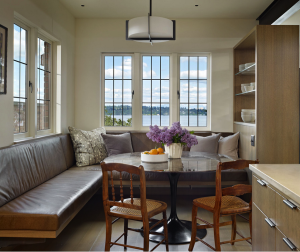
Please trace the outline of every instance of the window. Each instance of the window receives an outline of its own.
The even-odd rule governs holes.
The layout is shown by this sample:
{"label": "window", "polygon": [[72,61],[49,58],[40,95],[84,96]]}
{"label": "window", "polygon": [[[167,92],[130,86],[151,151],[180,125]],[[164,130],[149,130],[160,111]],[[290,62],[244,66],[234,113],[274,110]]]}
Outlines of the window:
{"label": "window", "polygon": [[37,91],[37,130],[43,130],[50,129],[50,111],[51,103],[50,105],[51,99],[51,44],[47,42],[40,38],[38,38],[38,65],[37,72],[38,76]]}
{"label": "window", "polygon": [[14,134],[21,133],[27,133],[28,108],[27,110],[28,104],[27,94],[28,72],[28,59],[27,54],[28,56],[27,45],[27,30],[23,28],[16,24],[14,24]]}
{"label": "window", "polygon": [[170,56],[142,56],[143,71],[143,75],[142,80],[143,85],[142,112],[142,125],[145,126],[155,125],[162,126],[169,126],[170,122],[169,86],[170,86]]}
{"label": "window", "polygon": [[110,130],[121,130],[122,127],[126,126],[128,130],[147,130],[151,124],[161,127],[171,126],[175,122],[180,121],[181,125],[191,130],[211,130],[210,121],[210,53],[179,54],[175,53],[167,54],[150,54],[134,53],[128,54],[118,53],[103,53],[101,57],[101,126],[106,127],[110,127]]}
{"label": "window", "polygon": [[180,107],[179,105],[180,122],[182,126],[199,127],[207,127],[207,66],[207,57],[193,56],[181,56],[180,59]]}
{"label": "window", "polygon": [[105,56],[104,63],[104,67],[105,71],[104,73],[105,91],[104,126],[132,126],[132,60],[132,56]]}

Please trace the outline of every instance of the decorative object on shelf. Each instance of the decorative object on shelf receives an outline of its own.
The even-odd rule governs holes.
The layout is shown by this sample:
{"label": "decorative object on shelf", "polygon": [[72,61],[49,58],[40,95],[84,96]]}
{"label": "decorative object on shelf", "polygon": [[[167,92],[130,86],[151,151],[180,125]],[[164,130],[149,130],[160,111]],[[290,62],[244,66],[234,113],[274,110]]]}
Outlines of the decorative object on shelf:
{"label": "decorative object on shelf", "polygon": [[4,27],[5,26],[0,25],[0,94],[6,94],[7,92],[7,48],[8,32],[8,28]]}
{"label": "decorative object on shelf", "polygon": [[255,113],[256,115],[255,109],[242,109],[241,114],[242,120],[245,122],[255,122]]}
{"label": "decorative object on shelf", "polygon": [[133,40],[139,42],[143,42],[154,43],[163,42],[171,40],[175,40],[175,29],[176,21],[161,17],[152,16],[152,0],[150,0],[150,10],[147,16],[139,17],[131,19],[126,21],[126,40]]}
{"label": "decorative object on shelf", "polygon": [[239,71],[241,71],[245,69],[245,64],[240,64],[239,67]]}
{"label": "decorative object on shelf", "polygon": [[146,134],[148,138],[152,140],[153,142],[162,143],[169,158],[181,158],[183,145],[184,146],[190,147],[197,144],[198,144],[198,142],[196,138],[197,137],[193,135],[192,136],[193,132],[189,132],[187,129],[183,129],[180,124],[180,122],[174,122],[171,128],[165,127],[161,130],[157,125],[151,126],[150,127],[150,131]]}

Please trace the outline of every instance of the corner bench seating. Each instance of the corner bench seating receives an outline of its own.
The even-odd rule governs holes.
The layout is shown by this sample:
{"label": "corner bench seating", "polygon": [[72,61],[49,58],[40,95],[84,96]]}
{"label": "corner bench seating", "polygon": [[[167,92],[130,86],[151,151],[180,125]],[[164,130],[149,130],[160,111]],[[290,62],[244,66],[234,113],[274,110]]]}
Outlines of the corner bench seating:
{"label": "corner bench seating", "polygon": [[[102,182],[102,173],[100,164],[83,167],[76,167],[75,162],[75,157],[72,142],[69,134],[61,135],[36,139],[0,149],[0,237],[56,238],[59,234],[96,192],[101,188]],[[131,132],[133,151],[144,151],[153,148],[155,144],[146,137],[145,133]],[[215,172],[205,174],[199,173],[199,176],[187,174],[182,175],[181,181],[189,184],[191,180],[198,183],[215,182]],[[241,171],[236,173],[228,172],[222,174],[222,180],[232,184],[232,181],[248,184],[247,171]],[[147,186],[152,184],[158,187],[165,183],[168,185],[168,178],[163,174],[160,176],[146,173]],[[209,135],[212,133],[195,133],[198,135]],[[223,136],[229,135],[233,133],[222,133]]]}

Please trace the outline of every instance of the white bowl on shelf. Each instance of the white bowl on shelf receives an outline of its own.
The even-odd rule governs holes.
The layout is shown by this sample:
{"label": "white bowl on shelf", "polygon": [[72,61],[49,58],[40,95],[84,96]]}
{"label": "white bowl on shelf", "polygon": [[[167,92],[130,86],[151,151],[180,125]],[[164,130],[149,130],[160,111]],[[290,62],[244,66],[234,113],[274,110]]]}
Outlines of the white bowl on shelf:
{"label": "white bowl on shelf", "polygon": [[250,86],[244,86],[244,88],[245,92],[249,92],[254,90],[254,87],[249,85]]}
{"label": "white bowl on shelf", "polygon": [[253,118],[252,114],[247,114],[249,115],[241,115],[243,121],[247,123],[253,122],[252,121],[252,116]]}
{"label": "white bowl on shelf", "polygon": [[241,112],[255,112],[257,110],[253,109],[242,109]]}
{"label": "white bowl on shelf", "polygon": [[245,64],[240,64],[239,67],[239,71],[241,71],[245,69]]}
{"label": "white bowl on shelf", "polygon": [[252,85],[255,89],[255,82],[251,82],[250,85],[251,87]]}
{"label": "white bowl on shelf", "polygon": [[255,62],[251,62],[253,63],[247,63],[245,64],[245,68],[247,68],[255,64]]}
{"label": "white bowl on shelf", "polygon": [[248,83],[244,84],[241,84],[241,89],[242,93],[247,92],[245,91],[245,87],[250,86],[250,84]]}

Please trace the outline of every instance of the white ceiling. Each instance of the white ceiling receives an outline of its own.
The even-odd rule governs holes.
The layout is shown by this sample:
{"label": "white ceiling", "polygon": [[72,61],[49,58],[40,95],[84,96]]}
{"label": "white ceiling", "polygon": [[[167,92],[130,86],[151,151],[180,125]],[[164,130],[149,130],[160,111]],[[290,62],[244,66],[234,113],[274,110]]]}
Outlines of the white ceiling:
{"label": "white ceiling", "polygon": [[[270,5],[273,0],[153,0],[152,15],[155,16],[160,16],[172,19],[183,18],[224,18],[255,19]],[[60,0],[60,2],[66,6],[73,15],[77,18],[132,18],[142,16],[146,16],[149,11],[149,0]],[[200,6],[195,7],[196,3]],[[85,7],[81,7],[81,5],[85,5]]]}

